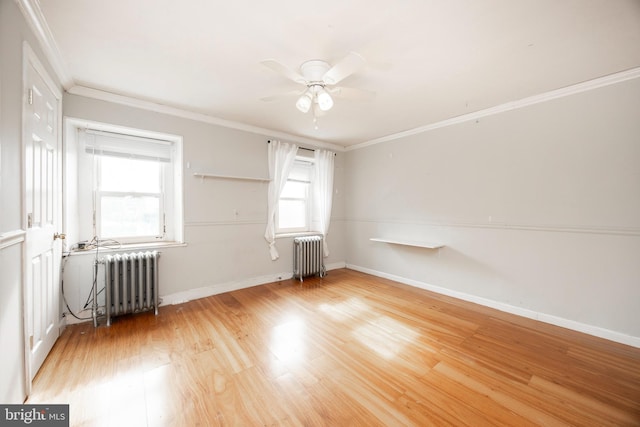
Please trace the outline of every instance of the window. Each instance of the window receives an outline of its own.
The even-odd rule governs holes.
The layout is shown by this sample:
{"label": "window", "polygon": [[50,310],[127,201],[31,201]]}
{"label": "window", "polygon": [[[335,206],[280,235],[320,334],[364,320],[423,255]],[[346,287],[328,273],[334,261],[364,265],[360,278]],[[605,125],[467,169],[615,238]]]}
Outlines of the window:
{"label": "window", "polygon": [[311,178],[313,167],[313,163],[302,157],[297,157],[292,170],[290,173],[279,199],[278,210],[276,215],[277,233],[303,232],[310,231],[311,215]]}
{"label": "window", "polygon": [[144,243],[166,241],[182,241],[181,170],[181,139],[175,136],[151,134],[140,131],[119,128],[106,131],[102,125],[99,129],[77,129],[78,141],[78,168],[79,240],[89,240],[95,236],[101,239],[112,239],[124,243]]}
{"label": "window", "polygon": [[329,255],[326,237],[328,233],[331,213],[333,188],[334,161],[335,153],[321,149],[312,150],[298,147],[294,144],[285,143],[276,140],[269,141],[268,156],[268,164],[271,180],[268,193],[268,218],[264,237],[269,244],[269,249],[272,260],[278,259],[279,255],[275,245],[277,234],[285,234],[311,231],[323,234],[324,257]]}
{"label": "window", "polygon": [[163,191],[162,164],[156,161],[105,156],[96,156],[98,176],[96,211],[96,234],[104,238],[123,238],[159,239],[164,238],[166,227],[164,223],[163,206]]}

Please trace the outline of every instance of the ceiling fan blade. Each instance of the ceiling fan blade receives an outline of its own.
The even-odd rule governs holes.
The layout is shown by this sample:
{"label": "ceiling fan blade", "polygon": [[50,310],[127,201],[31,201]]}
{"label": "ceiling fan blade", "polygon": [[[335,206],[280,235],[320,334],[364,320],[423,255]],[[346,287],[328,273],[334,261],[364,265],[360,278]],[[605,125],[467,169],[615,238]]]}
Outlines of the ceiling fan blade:
{"label": "ceiling fan blade", "polygon": [[277,61],[272,59],[261,61],[261,64],[270,69],[297,83],[306,84],[306,80],[303,76]]}
{"label": "ceiling fan blade", "polygon": [[371,101],[376,97],[376,93],[372,91],[361,89],[346,87],[335,87],[328,89],[331,95],[337,98],[348,100],[358,101],[362,101],[366,102]]}
{"label": "ceiling fan blade", "polygon": [[365,65],[365,60],[362,56],[355,52],[350,52],[349,54],[337,63],[324,74],[323,80],[326,84],[333,85],[338,83],[342,80],[355,72]]}
{"label": "ceiling fan blade", "polygon": [[265,102],[270,102],[275,101],[286,98],[289,98],[301,95],[304,91],[305,90],[296,89],[298,90],[293,90],[264,97],[263,97],[259,99]]}

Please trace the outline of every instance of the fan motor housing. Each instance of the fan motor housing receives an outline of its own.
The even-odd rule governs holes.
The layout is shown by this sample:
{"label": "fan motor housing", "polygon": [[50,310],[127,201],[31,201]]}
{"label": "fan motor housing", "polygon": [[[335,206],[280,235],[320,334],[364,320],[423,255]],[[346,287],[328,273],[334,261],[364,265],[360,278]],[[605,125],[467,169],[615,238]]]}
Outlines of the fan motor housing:
{"label": "fan motor housing", "polygon": [[303,63],[300,67],[300,71],[303,77],[309,82],[322,82],[323,77],[326,73],[331,67],[327,62],[320,60],[310,60]]}

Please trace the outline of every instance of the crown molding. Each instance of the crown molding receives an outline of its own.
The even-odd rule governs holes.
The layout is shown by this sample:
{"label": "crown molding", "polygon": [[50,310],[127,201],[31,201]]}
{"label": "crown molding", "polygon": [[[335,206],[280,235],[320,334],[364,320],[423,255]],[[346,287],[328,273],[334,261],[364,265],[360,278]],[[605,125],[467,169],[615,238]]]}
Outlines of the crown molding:
{"label": "crown molding", "polygon": [[59,49],[47,24],[39,4],[37,0],[15,0],[26,21],[39,43],[46,58],[51,66],[62,86],[66,90],[75,85],[74,81],[67,69],[66,65],[62,58]]}
{"label": "crown molding", "polygon": [[517,109],[568,96],[588,91],[640,77],[640,67],[636,67],[628,70],[612,74],[591,80],[525,98],[515,101],[509,102],[493,107],[466,114],[430,124],[368,141],[347,147],[346,151],[355,150],[382,143],[461,123]]}
{"label": "crown molding", "polygon": [[63,87],[68,93],[129,106],[193,120],[263,135],[308,145],[319,148],[324,148],[340,152],[346,151],[343,146],[263,128],[218,118],[208,115],[185,110],[135,98],[111,93],[87,87],[76,85],[74,80],[68,70],[37,0],[14,0],[25,18],[28,25],[37,39],[43,52]]}
{"label": "crown molding", "polygon": [[192,120],[248,132],[299,143],[319,148],[324,148],[341,152],[345,151],[344,147],[337,145],[273,130],[219,118],[209,115],[190,111],[170,106],[136,98],[117,94],[84,86],[76,85],[66,90],[70,94],[95,99],[173,116]]}
{"label": "crown molding", "polygon": [[69,93],[179,117],[277,138],[341,152],[355,150],[457,124],[517,109],[614,84],[640,77],[640,67],[634,68],[518,100],[411,129],[346,147],[317,140],[223,119],[208,115],[135,98],[77,85],[68,70],[42,12],[38,0],[14,0],[37,39],[47,59],[65,90]]}

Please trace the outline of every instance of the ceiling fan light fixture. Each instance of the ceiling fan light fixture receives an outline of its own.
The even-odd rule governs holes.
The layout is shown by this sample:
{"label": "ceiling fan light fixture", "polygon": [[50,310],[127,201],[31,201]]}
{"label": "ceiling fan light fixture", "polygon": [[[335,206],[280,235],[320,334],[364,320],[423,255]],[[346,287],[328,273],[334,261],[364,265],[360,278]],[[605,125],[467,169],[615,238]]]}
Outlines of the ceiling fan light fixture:
{"label": "ceiling fan light fixture", "polygon": [[[298,84],[303,84],[307,87],[302,94],[296,91],[291,91],[298,96],[295,104],[297,109],[303,113],[311,111],[316,123],[317,118],[332,109],[334,102],[332,95],[344,97],[342,90],[347,89],[347,93],[353,99],[370,99],[373,93],[350,88],[339,88],[334,86],[363,67],[365,62],[364,58],[356,52],[350,52],[347,56],[337,62],[333,66],[324,60],[310,60],[302,63],[298,72],[292,70],[275,60],[268,60],[262,61],[263,65],[291,80]],[[261,98],[265,101],[276,100],[276,96]]]}
{"label": "ceiling fan light fixture", "polygon": [[312,104],[312,97],[311,92],[310,94],[308,90],[300,96],[297,101],[296,104],[297,109],[303,113],[307,113],[309,111]]}
{"label": "ceiling fan light fixture", "polygon": [[323,88],[318,91],[316,95],[319,108],[323,111],[327,111],[331,109],[332,108],[334,103],[332,98],[328,92]]}

